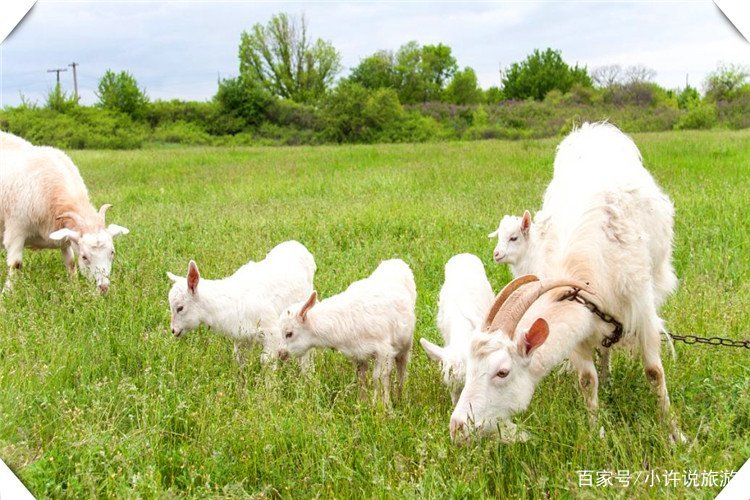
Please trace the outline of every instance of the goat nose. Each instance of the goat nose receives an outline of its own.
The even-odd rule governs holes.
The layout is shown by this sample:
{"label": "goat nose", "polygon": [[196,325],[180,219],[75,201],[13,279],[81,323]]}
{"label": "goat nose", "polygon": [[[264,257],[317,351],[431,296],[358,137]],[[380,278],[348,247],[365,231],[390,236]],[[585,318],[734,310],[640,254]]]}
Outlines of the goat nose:
{"label": "goat nose", "polygon": [[109,284],[103,283],[98,285],[98,289],[101,294],[105,294],[108,292],[109,288]]}
{"label": "goat nose", "polygon": [[494,259],[494,260],[499,262],[501,258],[501,255],[499,251],[495,251],[493,255]]}
{"label": "goat nose", "polygon": [[288,351],[284,350],[279,350],[278,352],[278,356],[282,361],[286,361],[288,359],[289,355]]}

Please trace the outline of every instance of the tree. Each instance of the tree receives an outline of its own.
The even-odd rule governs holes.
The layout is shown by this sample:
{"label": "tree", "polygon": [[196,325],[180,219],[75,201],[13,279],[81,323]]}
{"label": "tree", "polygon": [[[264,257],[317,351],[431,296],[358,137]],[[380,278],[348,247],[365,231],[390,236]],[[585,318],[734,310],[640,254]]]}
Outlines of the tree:
{"label": "tree", "polygon": [[223,113],[230,114],[242,118],[247,124],[254,125],[260,124],[265,117],[265,113],[273,99],[268,93],[253,82],[249,82],[241,76],[239,77],[231,78],[220,80],[217,93],[214,97]]}
{"label": "tree", "polygon": [[111,109],[123,112],[136,119],[144,117],[148,99],[145,90],[140,89],[135,79],[130,73],[123,71],[116,73],[108,69],[99,81],[96,94],[102,107],[106,109]]}
{"label": "tree", "polygon": [[241,77],[260,86],[272,95],[305,103],[315,101],[321,97],[332,84],[334,79],[341,69],[340,55],[330,42],[318,39],[311,43],[308,37],[306,20],[303,16],[298,20],[284,13],[273,16],[266,26],[255,24],[250,31],[242,33],[239,52]]}
{"label": "tree", "polygon": [[471,67],[466,67],[463,71],[459,71],[455,73],[450,83],[447,87],[445,93],[445,101],[456,104],[475,104],[481,102],[484,98],[482,91],[479,87],[477,77],[475,72]]}
{"label": "tree", "polygon": [[547,92],[553,89],[559,90],[563,93],[568,92],[575,83],[585,87],[592,87],[592,81],[585,67],[575,66],[571,67],[565,63],[559,51],[549,48],[542,52],[535,50],[525,61],[518,63],[513,63],[504,73],[502,80],[504,95],[510,99],[523,99],[532,98],[536,100],[543,100]]}
{"label": "tree", "polygon": [[656,75],[656,71],[643,65],[633,65],[625,69],[624,76],[625,84],[635,84],[652,82]]}
{"label": "tree", "polygon": [[484,99],[487,104],[497,104],[505,100],[505,96],[500,88],[496,86],[490,86],[485,92]]}
{"label": "tree", "polygon": [[707,76],[704,84],[706,97],[714,102],[719,101],[727,101],[732,100],[738,90],[747,84],[749,74],[748,67],[730,64],[721,64],[718,68]]}
{"label": "tree", "polygon": [[441,44],[420,46],[415,40],[401,46],[396,55],[396,63],[395,70],[397,78],[398,91],[401,102],[408,103],[435,101],[441,100],[441,95],[446,85],[457,69],[456,59],[452,56],[450,47]]}
{"label": "tree", "polygon": [[362,86],[369,89],[386,88],[392,88],[396,89],[398,86],[398,79],[395,67],[395,61],[394,54],[389,51],[382,50],[362,60],[352,71],[349,80]]}
{"label": "tree", "polygon": [[621,66],[616,64],[608,65],[598,67],[593,70],[591,75],[594,82],[598,87],[603,88],[610,87],[621,82],[623,70]]}

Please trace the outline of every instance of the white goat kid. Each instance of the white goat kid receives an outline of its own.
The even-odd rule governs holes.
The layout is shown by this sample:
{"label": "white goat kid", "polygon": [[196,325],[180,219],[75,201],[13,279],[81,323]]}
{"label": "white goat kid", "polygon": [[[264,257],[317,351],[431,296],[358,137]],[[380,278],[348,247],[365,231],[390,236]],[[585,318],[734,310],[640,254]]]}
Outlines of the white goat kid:
{"label": "white goat kid", "polygon": [[[190,261],[186,278],[167,273],[173,284],[169,294],[171,314],[171,329],[174,336],[178,337],[205,324],[233,341],[235,358],[242,368],[245,362],[243,348],[255,343],[262,344],[261,360],[265,363],[274,360],[281,340],[277,322],[280,312],[289,305],[308,297],[313,288],[313,280],[316,267],[312,254],[299,242],[288,241],[275,246],[261,262],[250,261],[229,277],[218,280],[210,280],[201,278],[197,265]],[[309,357],[300,362],[305,372],[312,369]]]}
{"label": "white goat kid", "polygon": [[463,440],[473,428],[481,434],[508,427],[508,439],[518,438],[509,419],[514,414],[527,408],[538,382],[553,368],[567,358],[578,371],[580,385],[593,420],[598,406],[598,379],[592,353],[611,328],[578,303],[561,299],[560,293],[543,293],[559,286],[571,286],[589,293],[588,299],[623,323],[625,336],[636,339],[643,358],[645,372],[658,397],[661,416],[669,422],[671,439],[685,439],[670,414],[669,399],[660,354],[660,330],[663,325],[656,308],[676,285],[671,263],[673,212],[671,203],[642,165],[638,150],[629,138],[610,125],[587,124],[566,138],[558,148],[553,179],[546,192],[543,210],[548,218],[548,236],[539,239],[544,257],[539,264],[543,281],[527,276],[516,279],[499,295],[484,323],[483,330],[475,335],[467,367],[466,385],[452,415],[450,429],[454,440]]}
{"label": "white goat kid", "polygon": [[360,398],[364,398],[368,363],[374,358],[374,372],[375,398],[379,393],[386,406],[390,405],[390,377],[394,364],[397,371],[397,398],[400,394],[405,380],[415,324],[416,288],[412,272],[407,264],[400,259],[383,261],[369,277],[352,283],[344,292],[326,299],[318,303],[316,291],[307,300],[289,307],[279,317],[280,329],[283,336],[283,342],[278,354],[281,359],[302,356],[312,348],[327,347],[339,351],[354,362],[357,368]]}
{"label": "white goat kid", "polygon": [[437,324],[444,341],[444,348],[436,345],[423,338],[419,341],[429,357],[440,364],[444,382],[450,390],[453,405],[457,402],[465,383],[466,359],[469,354],[472,333],[478,329],[493,301],[494,295],[483,265],[479,258],[471,254],[460,254],[451,258],[445,265],[445,280],[439,295]]}
{"label": "white goat kid", "polygon": [[526,210],[522,217],[507,215],[502,218],[497,229],[488,235],[488,238],[497,238],[497,243],[493,253],[493,258],[496,263],[507,263],[514,277],[531,273],[538,257],[536,241],[538,239],[536,227],[532,220],[530,212]]}
{"label": "white goat kid", "polygon": [[4,133],[0,155],[0,232],[7,255],[8,274],[3,290],[11,289],[14,272],[21,268],[23,249],[60,248],[66,268],[71,276],[76,274],[76,254],[80,273],[95,282],[99,291],[104,294],[109,290],[111,268],[115,253],[113,238],[129,232],[127,228],[113,224],[105,227],[105,213],[112,206],[106,203],[97,211],[90,203],[87,189],[76,167],[67,155],[54,148],[33,146],[19,138],[11,139]]}

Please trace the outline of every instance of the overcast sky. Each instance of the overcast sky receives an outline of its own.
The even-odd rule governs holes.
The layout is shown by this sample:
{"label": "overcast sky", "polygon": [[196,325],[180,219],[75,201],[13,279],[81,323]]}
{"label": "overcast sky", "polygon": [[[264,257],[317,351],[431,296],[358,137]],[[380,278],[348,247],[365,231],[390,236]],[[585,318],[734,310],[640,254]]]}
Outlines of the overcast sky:
{"label": "overcast sky", "polygon": [[[656,82],[669,87],[683,86],[687,74],[692,85],[700,85],[706,74],[721,62],[750,64],[750,45],[734,30],[711,1],[681,2],[402,2],[74,2],[40,0],[25,19],[0,47],[2,105],[18,105],[21,94],[42,104],[56,77],[46,69],[65,67],[73,61],[79,63],[79,85],[84,103],[94,103],[96,82],[106,69],[131,71],[152,99],[208,100],[216,91],[218,77],[234,76],[238,71],[238,46],[241,32],[281,11],[306,15],[312,36],[329,40],[340,51],[345,68],[342,77],[364,57],[380,49],[395,49],[413,39],[422,44],[444,43],[451,47],[459,65],[474,67],[484,88],[499,84],[499,69],[522,59],[537,47],[561,49],[565,61],[594,67],[606,64],[642,64],[657,70]],[[71,68],[61,75],[64,90],[73,90]]]}

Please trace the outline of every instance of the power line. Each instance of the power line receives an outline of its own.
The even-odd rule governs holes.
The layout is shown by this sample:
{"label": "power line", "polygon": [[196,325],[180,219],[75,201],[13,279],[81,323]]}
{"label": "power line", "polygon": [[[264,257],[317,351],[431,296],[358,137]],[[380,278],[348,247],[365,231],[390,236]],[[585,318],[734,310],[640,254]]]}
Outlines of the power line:
{"label": "power line", "polygon": [[74,89],[76,100],[78,100],[80,96],[79,95],[78,86],[77,73],[76,69],[79,64],[75,62],[71,62],[68,66],[72,67],[73,71]]}

